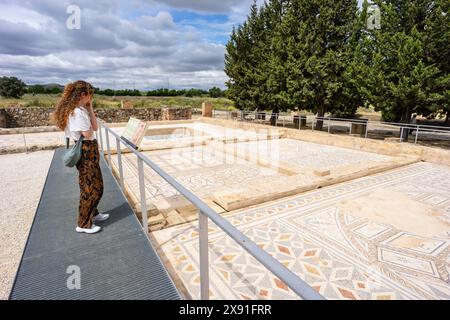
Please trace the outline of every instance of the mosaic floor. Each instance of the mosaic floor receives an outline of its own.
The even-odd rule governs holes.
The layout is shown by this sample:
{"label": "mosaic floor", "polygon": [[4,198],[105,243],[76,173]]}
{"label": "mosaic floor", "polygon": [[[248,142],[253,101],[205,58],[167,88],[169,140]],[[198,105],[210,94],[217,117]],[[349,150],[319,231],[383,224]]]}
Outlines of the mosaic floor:
{"label": "mosaic floor", "polygon": [[[427,163],[417,163],[402,168],[340,184],[225,215],[228,220],[251,239],[295,273],[328,299],[450,299],[450,168]],[[211,299],[297,299],[292,291],[288,288],[214,225],[210,224],[209,238],[210,270]],[[153,232],[167,258],[191,296],[195,299],[199,298],[198,232],[196,222]]]}
{"label": "mosaic floor", "polygon": [[[232,188],[237,185],[270,176],[279,175],[284,175],[272,169],[258,166],[250,163],[242,159],[234,158],[211,147],[199,145],[201,146],[161,150],[144,152],[151,160],[182,184],[190,190],[200,196],[206,196],[216,190],[221,190],[225,188]],[[177,195],[178,193],[157,174],[150,167],[145,166],[144,171],[146,179],[146,193],[148,201],[152,201]],[[138,173],[136,156],[131,154],[124,154],[123,159],[125,181],[135,194],[139,195],[138,182]],[[113,161],[117,164],[117,156],[112,156]]]}
{"label": "mosaic floor", "polygon": [[251,158],[253,157],[265,162],[285,167],[289,167],[298,172],[302,172],[316,170],[331,170],[340,168],[346,166],[372,162],[385,162],[393,159],[391,157],[378,154],[318,144],[292,139],[277,139],[279,140],[258,141],[242,142],[225,146],[228,153],[237,153]]}
{"label": "mosaic floor", "polygon": [[[315,169],[326,170],[332,170],[332,179],[338,179],[340,174],[346,175],[375,166],[386,164],[396,158],[371,153],[316,144],[290,139],[277,139],[232,143],[214,142],[195,146],[148,151],[144,152],[150,159],[190,190],[201,197],[207,197],[213,200],[213,195],[217,193],[232,193],[243,188],[247,188],[247,194],[266,192],[271,192],[270,186],[276,181],[281,182],[287,188],[295,188],[297,184],[309,181],[316,183],[317,178],[314,173]],[[152,170],[145,165],[146,194],[148,202],[179,195],[178,193]],[[139,187],[136,155],[125,153],[123,157],[125,182],[130,191],[139,199]],[[259,192],[260,186],[265,184],[269,187]],[[117,156],[113,155],[113,162],[117,165]],[[278,185],[274,191],[280,191]],[[288,181],[284,178],[292,176]]]}
{"label": "mosaic floor", "polygon": [[354,169],[357,166],[368,166],[375,164],[387,163],[395,158],[379,154],[324,145],[292,139],[279,139],[273,140],[241,142],[223,145],[217,144],[218,149],[224,149],[224,152],[231,154],[237,154],[241,157],[254,162],[257,161],[264,163],[271,164],[271,166],[285,168],[290,171],[300,174],[311,174],[316,170],[329,170],[333,173],[341,171],[350,168]]}
{"label": "mosaic floor", "polygon": [[[149,126],[147,132],[148,136],[144,137],[140,145],[142,150],[151,151],[161,149],[174,148],[193,143],[197,144],[202,142],[211,141],[241,141],[266,140],[268,135],[277,140],[283,133],[277,128],[272,128],[253,130],[245,130],[237,128],[231,128],[198,122],[192,123],[166,124],[159,125],[153,124]],[[116,148],[115,137],[110,134],[109,139],[111,143],[110,147],[113,152]],[[110,127],[113,131],[119,134],[123,134],[125,127]],[[103,143],[106,149],[106,137],[104,132],[102,136]],[[169,132],[172,137],[166,137]],[[99,135],[96,139],[100,140]],[[122,149],[125,150],[124,146]]]}

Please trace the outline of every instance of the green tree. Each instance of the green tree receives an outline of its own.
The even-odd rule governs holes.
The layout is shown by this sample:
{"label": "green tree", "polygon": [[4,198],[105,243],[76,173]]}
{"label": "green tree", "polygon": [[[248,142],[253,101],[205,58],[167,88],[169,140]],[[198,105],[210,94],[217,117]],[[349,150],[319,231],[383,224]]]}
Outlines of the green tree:
{"label": "green tree", "polygon": [[267,74],[264,69],[264,64],[268,50],[267,45],[267,30],[271,30],[265,27],[264,6],[260,11],[255,1],[250,8],[250,13],[245,22],[240,26],[233,28],[232,34],[226,46],[225,63],[225,72],[229,78],[226,84],[228,88],[227,93],[227,97],[234,101],[237,108],[242,109],[261,110],[266,103],[265,99],[266,95],[265,88],[266,81],[265,77]]}
{"label": "green tree", "polygon": [[19,98],[23,96],[25,94],[26,90],[26,84],[22,81],[16,77],[0,77],[0,95],[7,98]]}
{"label": "green tree", "polygon": [[[286,46],[289,40],[289,37],[294,30],[291,24],[290,14],[286,19],[286,12],[290,13],[291,3],[296,1],[273,0],[267,4],[264,15],[266,28],[269,32],[266,41],[266,46],[269,50],[262,64],[265,83],[264,88],[266,92],[265,100],[267,104],[273,111],[276,114],[289,108],[290,99],[288,97],[288,90],[287,86],[289,67],[288,62],[289,54]],[[271,123],[274,124],[275,117],[271,117]]]}
{"label": "green tree", "polygon": [[[353,75],[359,84],[359,92],[363,93],[369,102],[375,106],[375,110],[381,111],[385,120],[409,123],[413,112],[422,113],[433,103],[433,93],[436,89],[436,79],[440,70],[426,56],[426,21],[433,8],[431,0],[412,1],[402,0],[374,0],[381,10],[381,30],[365,30],[366,36],[360,44],[356,53],[360,64],[353,69]],[[367,11],[367,2],[363,9]]]}
{"label": "green tree", "polygon": [[427,58],[430,64],[434,64],[439,70],[437,75],[433,92],[433,103],[428,109],[422,110],[422,114],[427,115],[434,113],[440,113],[445,115],[447,124],[449,122],[450,108],[450,20],[450,0],[435,0],[425,21],[426,25],[425,31],[426,41],[425,40]]}
{"label": "green tree", "polygon": [[353,112],[361,101],[361,97],[344,76],[348,60],[352,57],[351,45],[356,45],[357,41],[351,37],[357,22],[357,0],[334,0],[272,0],[264,4],[258,11],[256,4],[252,5],[250,14],[245,22],[233,31],[226,48],[225,71],[230,79],[227,83],[229,98],[233,100],[238,108],[261,109],[270,108],[276,113],[297,107],[312,110],[322,116],[328,111],[343,109]]}
{"label": "green tree", "polygon": [[187,90],[185,94],[186,97],[194,97],[201,96],[206,93],[208,93],[203,90],[199,89],[192,88],[188,90]]}
{"label": "green tree", "polygon": [[219,88],[217,87],[214,87],[210,88],[208,92],[210,97],[214,98],[223,97],[224,95],[223,91]]}
{"label": "green tree", "polygon": [[[288,34],[287,44],[288,58],[287,64],[289,72],[287,76],[287,98],[291,100],[288,105],[301,107],[312,111],[319,116],[323,116],[328,112],[346,111],[343,113],[353,113],[361,102],[360,96],[354,96],[351,84],[345,76],[349,61],[352,57],[353,47],[357,40],[353,38],[358,21],[357,10],[357,1],[341,0],[296,0],[291,2],[291,6],[287,13],[285,21],[286,26],[285,30]],[[320,120],[317,126],[318,131],[323,126]]]}
{"label": "green tree", "polygon": [[32,85],[34,86],[29,86],[27,87],[27,91],[28,93],[37,94],[41,94],[45,93],[45,88],[41,85]]}

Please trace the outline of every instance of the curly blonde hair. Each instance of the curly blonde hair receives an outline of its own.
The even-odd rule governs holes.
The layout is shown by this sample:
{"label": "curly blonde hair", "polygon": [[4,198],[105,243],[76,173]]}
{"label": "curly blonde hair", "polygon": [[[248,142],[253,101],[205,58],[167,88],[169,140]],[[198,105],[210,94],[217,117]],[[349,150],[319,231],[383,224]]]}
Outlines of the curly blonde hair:
{"label": "curly blonde hair", "polygon": [[94,87],[90,83],[80,80],[70,83],[66,85],[62,96],[53,114],[53,119],[59,129],[64,130],[67,124],[69,116],[73,113],[74,109],[79,106],[78,104],[80,100],[82,92],[83,93],[91,95],[94,93]]}

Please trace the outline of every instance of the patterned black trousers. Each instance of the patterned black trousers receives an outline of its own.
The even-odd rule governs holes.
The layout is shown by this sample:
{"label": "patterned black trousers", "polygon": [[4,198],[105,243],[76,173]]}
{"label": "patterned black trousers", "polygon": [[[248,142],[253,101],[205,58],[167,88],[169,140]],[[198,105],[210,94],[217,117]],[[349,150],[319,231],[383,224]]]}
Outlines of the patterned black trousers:
{"label": "patterned black trousers", "polygon": [[92,224],[92,220],[94,216],[98,215],[97,207],[103,194],[103,178],[99,162],[100,157],[97,140],[82,140],[82,154],[80,160],[76,166],[79,172],[79,179],[80,199],[78,217],[78,226],[82,228],[91,228]]}

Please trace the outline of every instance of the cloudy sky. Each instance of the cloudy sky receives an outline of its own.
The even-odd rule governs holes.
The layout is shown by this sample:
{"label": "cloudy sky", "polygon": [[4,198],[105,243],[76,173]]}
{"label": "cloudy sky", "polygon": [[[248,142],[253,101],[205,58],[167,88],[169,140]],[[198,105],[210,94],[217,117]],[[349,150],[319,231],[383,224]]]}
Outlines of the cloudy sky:
{"label": "cloudy sky", "polygon": [[[0,76],[16,76],[24,80],[27,84],[44,83],[58,83],[62,84],[79,79],[84,79],[101,88],[133,88],[146,90],[163,87],[178,88],[208,88],[215,86],[225,88],[224,83],[227,78],[223,71],[225,47],[233,25],[241,24],[247,16],[252,0],[0,0]],[[76,5],[81,9],[80,29],[69,29],[66,23],[71,14],[66,12],[70,5]],[[257,0],[260,5],[264,0]]]}
{"label": "cloudy sky", "polygon": [[[242,23],[249,11],[252,0],[37,0],[1,0],[0,5],[0,76],[16,76],[31,84],[38,83],[65,83],[79,79],[86,79],[98,87],[149,89],[169,86],[173,88],[209,88],[213,86],[224,87],[226,76],[223,71],[225,45],[233,26]],[[67,11],[68,5],[77,5],[81,10],[81,18],[80,29],[69,29],[66,23],[70,15]]]}

